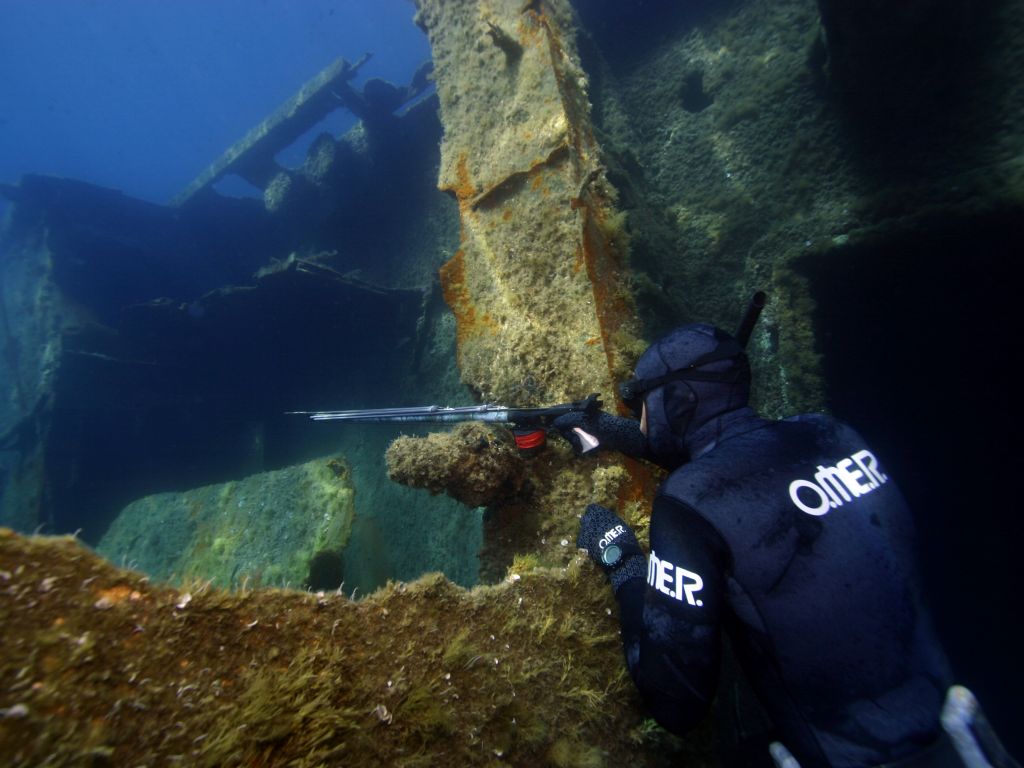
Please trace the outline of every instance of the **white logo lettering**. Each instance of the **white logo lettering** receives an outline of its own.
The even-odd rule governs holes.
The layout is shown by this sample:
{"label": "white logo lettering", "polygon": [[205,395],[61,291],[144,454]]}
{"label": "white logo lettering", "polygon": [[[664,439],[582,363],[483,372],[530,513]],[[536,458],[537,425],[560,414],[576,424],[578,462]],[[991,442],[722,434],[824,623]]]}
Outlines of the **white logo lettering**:
{"label": "white logo lettering", "polygon": [[625,529],[622,525],[618,525],[613,528],[606,531],[603,537],[598,541],[599,549],[603,551],[608,545],[621,535],[625,533]]}
{"label": "white logo lettering", "polygon": [[820,516],[876,489],[889,480],[881,470],[874,455],[866,449],[838,461],[834,466],[818,466],[813,480],[799,479],[792,481],[789,486],[789,494],[792,501],[802,511],[813,516]]}
{"label": "white logo lettering", "polygon": [[648,583],[658,591],[674,599],[681,601],[685,599],[688,604],[698,607],[703,606],[703,601],[695,597],[696,593],[703,589],[703,579],[696,573],[674,565],[669,561],[659,558],[652,549],[648,563]]}

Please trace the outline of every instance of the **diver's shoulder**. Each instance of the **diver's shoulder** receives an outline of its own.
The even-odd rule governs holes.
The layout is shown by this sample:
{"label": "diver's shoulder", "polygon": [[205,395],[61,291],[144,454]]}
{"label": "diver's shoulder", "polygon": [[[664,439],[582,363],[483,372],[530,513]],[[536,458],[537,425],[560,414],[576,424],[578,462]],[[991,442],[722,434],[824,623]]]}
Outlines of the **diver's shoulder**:
{"label": "diver's shoulder", "polygon": [[814,436],[818,442],[837,444],[858,443],[864,443],[863,439],[856,429],[846,422],[826,413],[806,413],[790,417],[775,423],[784,431],[794,433],[804,433],[810,436]]}
{"label": "diver's shoulder", "polygon": [[823,426],[831,426],[843,423],[829,414],[818,412],[811,412],[799,414],[784,419],[777,423],[786,424],[801,424]]}
{"label": "diver's shoulder", "polygon": [[831,415],[820,412],[814,412],[795,415],[774,423],[781,425],[788,425],[810,429],[834,431],[844,431],[853,429],[847,423]]}

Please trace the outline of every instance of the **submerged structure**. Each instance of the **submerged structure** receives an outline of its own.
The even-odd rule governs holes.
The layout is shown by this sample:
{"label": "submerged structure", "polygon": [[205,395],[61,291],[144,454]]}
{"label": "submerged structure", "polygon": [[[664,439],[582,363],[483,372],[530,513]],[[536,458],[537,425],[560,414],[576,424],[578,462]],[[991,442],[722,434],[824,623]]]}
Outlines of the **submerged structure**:
{"label": "submerged structure", "polygon": [[[2,233],[4,352],[0,365],[11,384],[1,408],[2,523],[29,532],[41,523],[96,544],[119,511],[144,496],[231,482],[342,452],[349,463],[353,517],[330,585],[307,576],[325,594],[217,589],[214,575],[172,587],[118,570],[63,539],[30,539],[6,532],[0,541],[0,633],[10,652],[1,670],[0,754],[37,763],[44,754],[119,762],[181,756],[199,764],[376,760],[390,764],[713,764],[708,730],[674,741],[642,716],[621,662],[613,597],[574,546],[579,513],[591,501],[616,507],[643,537],[657,472],[606,454],[580,460],[553,439],[546,452],[519,456],[505,437],[475,426],[424,437],[380,427],[353,432],[284,417],[283,411],[479,400],[531,407],[598,394],[616,410],[615,383],[627,375],[646,342],[678,323],[699,320],[733,328],[754,288],[769,292],[769,304],[750,345],[759,407],[770,417],[829,407],[869,436],[924,520],[922,554],[939,627],[959,671],[970,677],[999,729],[1012,674],[994,666],[1022,642],[991,607],[1010,600],[1022,578],[996,515],[1010,502],[996,483],[960,480],[1005,475],[1015,466],[1014,450],[963,450],[998,442],[989,418],[956,418],[966,397],[1017,429],[1002,329],[1011,302],[1016,244],[1024,232],[1024,11],[1019,0],[986,7],[881,2],[851,10],[839,1],[739,0],[636,11],[629,4],[418,0],[418,23],[429,34],[437,95],[419,75],[410,85],[340,90],[360,64],[336,63],[168,209],[71,181],[28,177],[2,191],[16,203]],[[322,135],[300,169],[270,167],[253,176],[263,200],[222,199],[209,183],[232,167],[231,156],[272,157],[270,144],[337,101],[363,121],[344,137]],[[118,733],[150,733],[153,722],[176,724],[131,746]],[[441,570],[466,591],[437,576],[345,599]],[[985,568],[943,567],[954,556]]]}
{"label": "submerged structure", "polygon": [[[0,753],[9,765],[38,765],[46,762],[124,765],[175,762],[201,766],[362,764],[460,766],[482,764],[589,766],[644,757],[645,764],[662,766],[685,754],[694,766],[706,765],[706,731],[682,746],[643,720],[624,667],[611,663],[620,652],[616,618],[607,612],[603,586],[577,566],[568,573],[533,572],[507,583],[464,592],[436,573],[412,584],[394,583],[358,603],[335,591],[317,593],[271,590],[227,592],[196,582],[176,588],[156,585],[139,573],[120,571],[67,538],[35,539],[0,531],[0,639],[7,649],[0,660]],[[571,609],[562,596],[568,586],[576,593]]]}
{"label": "submerged structure", "polygon": [[335,589],[344,579],[343,554],[351,535],[355,514],[351,469],[343,457],[332,457],[255,475],[223,484],[207,486],[178,493],[170,492],[143,497],[124,508],[98,543],[97,552],[115,563],[123,563],[160,581],[202,581],[223,589],[266,586]]}
{"label": "submerged structure", "polygon": [[430,37],[445,135],[441,150],[440,188],[453,194],[460,205],[460,248],[440,272],[445,296],[457,319],[459,365],[465,382],[486,400],[514,401],[532,405],[576,399],[596,390],[610,403],[615,399],[614,382],[628,373],[638,352],[639,332],[627,283],[625,239],[605,171],[590,121],[586,80],[575,47],[571,6],[561,3],[522,7],[516,3],[420,2],[418,20]]}

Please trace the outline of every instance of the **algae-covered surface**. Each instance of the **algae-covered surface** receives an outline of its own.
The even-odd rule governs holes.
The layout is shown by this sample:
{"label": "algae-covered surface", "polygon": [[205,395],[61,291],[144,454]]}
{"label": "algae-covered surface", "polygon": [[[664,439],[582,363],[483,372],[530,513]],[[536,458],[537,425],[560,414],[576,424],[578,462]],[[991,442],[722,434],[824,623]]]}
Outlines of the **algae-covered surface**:
{"label": "algae-covered surface", "polygon": [[585,77],[576,51],[573,9],[565,0],[541,3],[418,0],[418,21],[430,38],[444,134],[438,187],[454,195],[459,204],[461,228],[460,247],[440,271],[444,296],[458,323],[458,361],[463,381],[483,398],[534,405],[577,399],[595,391],[614,401],[614,381],[628,373],[642,346],[638,341],[624,262],[626,255],[615,209],[615,191],[606,181],[601,156],[591,129]]}
{"label": "algae-covered surface", "polygon": [[412,583],[393,583],[358,603],[339,592],[311,593],[283,590],[226,592],[205,584],[179,588],[157,585],[139,573],[116,568],[70,538],[25,537],[0,528],[0,758],[8,765],[270,765],[521,766],[707,765],[707,734],[703,729],[680,743],[643,718],[622,660],[617,617],[611,593],[590,563],[577,559],[565,569],[521,570],[500,584],[466,591],[433,574]]}
{"label": "algae-covered surface", "polygon": [[[588,82],[577,51],[577,19],[572,5],[564,0],[539,3],[418,0],[417,20],[431,41],[443,134],[438,185],[458,201],[461,229],[459,249],[440,270],[441,287],[456,321],[457,358],[462,381],[483,399],[522,405],[550,405],[599,393],[610,412],[619,407],[615,383],[627,377],[642,347],[626,267],[628,239],[591,122]],[[521,464],[500,462],[509,479],[502,494],[465,494],[467,477],[495,451],[467,451],[441,437],[437,448],[413,441],[396,444],[389,458],[395,479],[435,490],[446,484],[449,494],[487,505],[480,578],[494,579],[520,554],[548,566],[562,565],[576,533],[579,513],[591,502],[619,505],[637,501],[651,490],[649,470],[616,456],[603,456],[600,463],[574,461],[563,444]],[[434,456],[436,464],[431,470],[421,459]],[[458,473],[445,468],[453,455]]]}
{"label": "algae-covered surface", "polygon": [[644,538],[649,520],[650,502],[657,474],[653,468],[610,452],[577,458],[565,440],[552,437],[541,452],[525,456],[517,453],[508,430],[493,430],[481,424],[464,424],[449,432],[438,432],[423,436],[403,436],[393,441],[386,453],[389,476],[396,482],[438,494],[442,492],[467,505],[484,505],[482,545],[479,554],[479,579],[485,583],[498,582],[517,561],[547,567],[566,567],[575,555],[575,543],[581,514],[588,504],[597,503],[618,509]]}
{"label": "algae-covered surface", "polygon": [[[970,9],[955,31],[961,42],[925,67],[928,78],[915,79],[906,59],[878,48],[862,64],[889,74],[865,107],[835,81],[819,3],[812,0],[748,0],[704,5],[657,20],[620,12],[621,24],[608,26],[601,4],[578,3],[592,42],[585,60],[596,122],[611,180],[628,215],[635,299],[647,334],[653,337],[685,322],[710,322],[732,330],[754,289],[767,290],[770,300],[749,345],[757,378],[756,396],[763,411],[779,417],[828,406],[822,354],[828,333],[815,316],[825,299],[808,284],[806,264],[842,281],[851,262],[850,245],[872,250],[893,237],[924,237],[936,227],[933,221],[1019,206],[1022,196],[1020,112],[1023,99],[1021,39],[1023,18],[1020,2],[895,10],[877,11],[840,3],[867,28],[899,36],[900,25],[922,13],[921,23],[905,28],[898,47],[906,56],[939,43],[928,37],[931,23],[949,23],[951,8]],[[907,303],[891,277],[876,274],[869,294],[895,306]],[[937,269],[932,252],[904,250],[903,258],[924,275]]]}
{"label": "algae-covered surface", "polygon": [[[0,466],[10,519],[25,531],[132,506],[101,547],[113,565],[73,540],[0,535],[0,758],[13,765],[687,765],[710,763],[706,730],[673,741],[645,717],[622,660],[615,600],[598,572],[573,545],[588,502],[615,507],[644,540],[656,469],[609,454],[578,458],[554,438],[545,453],[516,456],[507,435],[474,424],[427,438],[318,425],[314,433],[278,420],[283,410],[466,402],[474,396],[512,406],[550,405],[598,392],[616,410],[615,383],[626,377],[647,339],[689,320],[733,328],[754,288],[771,297],[750,344],[758,405],[769,416],[842,405],[843,390],[861,406],[881,380],[872,414],[896,461],[907,461],[905,490],[926,476],[988,477],[992,452],[965,470],[963,456],[940,446],[989,444],[993,435],[944,431],[932,441],[936,415],[949,411],[921,393],[971,391],[994,378],[974,366],[1006,352],[971,342],[950,345],[959,312],[971,311],[972,328],[1004,326],[965,302],[963,285],[1009,284],[1013,256],[1000,240],[1018,241],[1023,182],[1021,0],[990,5],[970,56],[952,60],[940,110],[873,122],[835,84],[820,12],[834,0],[742,0],[646,17],[627,5],[566,0],[417,0],[418,22],[430,39],[437,95],[339,137],[320,136],[302,169],[264,191],[264,204],[207,199],[173,213],[118,203],[72,183],[20,184],[11,221],[34,222],[13,243],[3,281],[10,324],[3,363],[18,374],[6,406],[19,421],[4,423],[2,462],[20,452],[18,474]],[[324,291],[322,279],[266,304],[247,286],[224,295],[254,303],[244,322],[229,324],[204,297],[270,261],[317,264],[387,311],[364,319],[333,312],[354,300]],[[934,550],[939,624],[1000,628],[963,617],[985,606],[971,596],[1016,582],[1006,567],[993,583],[990,567],[951,572],[946,549]],[[186,488],[193,465],[211,464],[195,486],[318,456],[299,505],[255,479],[154,498],[146,465],[164,469]],[[954,518],[956,484],[915,504],[963,562],[965,540],[982,543],[987,567],[1002,521]],[[214,340],[260,364],[241,368],[213,344],[207,360],[152,359],[155,322],[173,314],[189,340]],[[938,387],[920,371],[963,358],[972,361],[969,381]],[[922,355],[922,337],[883,334],[881,320],[935,331],[934,355]],[[157,419],[123,408],[152,377]],[[997,653],[978,655],[973,631],[962,659],[996,658],[1010,631],[983,632]],[[253,431],[231,432],[218,404],[235,413],[245,399]],[[167,461],[177,426],[206,423]],[[440,569],[470,592],[434,574],[411,583],[388,580]],[[88,405],[81,371],[92,371],[99,395]],[[464,503],[394,487],[384,476]],[[944,250],[951,220],[965,245]],[[355,484],[329,454],[349,456]],[[887,89],[885,104],[901,106],[899,90]],[[385,335],[381,317],[405,318]]]}
{"label": "algae-covered surface", "polygon": [[475,507],[491,504],[518,493],[524,484],[525,464],[508,431],[496,432],[480,423],[461,423],[449,433],[435,433],[422,437],[402,436],[393,441],[386,453],[389,477],[394,481],[416,488],[423,488],[434,494],[445,492],[467,505]]}
{"label": "algae-covered surface", "polygon": [[351,470],[343,457],[333,457],[259,474],[228,483],[206,486],[178,493],[161,493],[132,502],[121,512],[98,545],[98,551],[112,561],[140,569],[157,579],[208,580],[219,587],[236,588],[248,585],[336,587],[342,580],[342,554],[350,538],[355,512]]}

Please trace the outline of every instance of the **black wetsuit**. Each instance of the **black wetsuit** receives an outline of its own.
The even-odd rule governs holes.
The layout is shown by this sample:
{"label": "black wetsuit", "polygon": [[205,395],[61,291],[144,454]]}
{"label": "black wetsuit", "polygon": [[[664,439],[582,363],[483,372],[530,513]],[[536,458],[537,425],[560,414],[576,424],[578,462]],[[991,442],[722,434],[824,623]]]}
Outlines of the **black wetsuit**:
{"label": "black wetsuit", "polygon": [[653,508],[647,578],[628,581],[617,591],[626,656],[631,675],[659,723],[681,734],[705,715],[716,686],[722,628],[727,629],[741,664],[778,729],[780,739],[804,766],[870,766],[901,759],[932,743],[940,735],[939,712],[951,675],[917,590],[910,514],[900,493],[859,434],[826,415],[799,416],[779,422],[764,421],[747,408],[732,413],[712,448],[674,471],[659,489]]}

